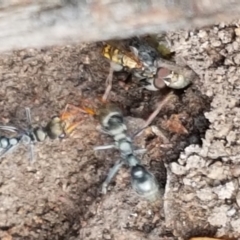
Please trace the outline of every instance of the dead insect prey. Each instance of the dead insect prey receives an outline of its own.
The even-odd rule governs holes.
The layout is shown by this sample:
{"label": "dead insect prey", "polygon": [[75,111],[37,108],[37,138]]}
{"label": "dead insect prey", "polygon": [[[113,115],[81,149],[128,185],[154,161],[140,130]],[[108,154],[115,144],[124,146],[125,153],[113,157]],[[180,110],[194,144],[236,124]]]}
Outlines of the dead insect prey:
{"label": "dead insect prey", "polygon": [[[167,87],[175,89],[182,89],[186,87],[190,84],[192,79],[184,74],[182,74],[182,69],[178,67],[175,63],[165,60],[158,51],[142,39],[135,37],[129,40],[128,46],[123,49],[119,46],[114,46],[118,44],[109,43],[103,46],[101,54],[106,58],[110,60],[110,69],[109,74],[107,78],[106,85],[107,85],[105,94],[103,99],[106,99],[111,89],[112,85],[113,71],[120,71],[125,68],[130,71],[137,80],[141,86],[141,87],[150,91],[157,91],[162,89],[167,86]],[[158,62],[162,62],[167,66],[158,66]],[[166,64],[167,62],[172,64]]]}

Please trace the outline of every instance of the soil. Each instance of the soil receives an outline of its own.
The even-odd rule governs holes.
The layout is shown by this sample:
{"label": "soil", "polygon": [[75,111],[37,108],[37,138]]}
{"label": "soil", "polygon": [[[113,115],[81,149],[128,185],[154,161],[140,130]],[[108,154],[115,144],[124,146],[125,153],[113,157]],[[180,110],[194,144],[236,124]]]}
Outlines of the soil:
{"label": "soil", "polygon": [[[222,23],[215,26],[190,32],[167,33],[171,46],[171,50],[175,51],[176,59],[184,58],[186,62],[199,76],[186,90],[174,91],[174,96],[164,107],[153,123],[153,127],[147,129],[133,140],[137,148],[146,148],[147,152],[141,156],[142,163],[156,175],[164,192],[164,196],[155,203],[150,203],[136,195],[130,187],[129,168],[123,167],[109,187],[106,195],[101,194],[101,186],[109,170],[119,158],[117,150],[94,151],[93,146],[112,144],[112,139],[97,130],[97,120],[83,114],[78,115],[82,122],[72,136],[62,140],[47,140],[34,146],[36,162],[30,165],[28,146],[21,145],[0,161],[0,238],[5,240],[16,239],[49,239],[120,240],[187,239],[194,236],[212,236],[232,238],[240,238],[240,192],[238,192],[240,181],[240,156],[239,152],[240,104],[239,100],[240,92],[239,84],[240,74],[238,67],[240,63],[240,41],[238,23],[226,25]],[[105,90],[105,82],[109,69],[109,62],[100,55],[101,43],[92,43],[42,49],[26,49],[4,54],[0,58],[0,77],[1,81],[0,98],[1,124],[26,125],[24,107],[30,107],[34,126],[45,125],[55,115],[60,114],[68,103],[80,106],[88,100],[90,105],[95,103]],[[130,135],[137,131],[155,107],[171,91],[167,89],[154,93],[141,89],[135,81],[124,82],[119,74],[115,74],[110,100],[123,108]],[[169,141],[167,145],[156,130],[156,126]]]}

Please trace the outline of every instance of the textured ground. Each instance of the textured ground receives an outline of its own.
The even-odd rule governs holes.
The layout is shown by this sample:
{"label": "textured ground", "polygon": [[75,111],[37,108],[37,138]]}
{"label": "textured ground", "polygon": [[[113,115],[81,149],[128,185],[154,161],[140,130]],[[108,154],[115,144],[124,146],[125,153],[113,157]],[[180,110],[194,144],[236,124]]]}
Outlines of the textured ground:
{"label": "textured ground", "polygon": [[[162,129],[171,144],[163,144],[163,140],[149,129],[135,140],[137,147],[146,147],[148,151],[142,158],[142,162],[154,172],[163,186],[167,181],[164,199],[160,199],[157,203],[151,204],[141,199],[131,190],[129,182],[129,172],[127,168],[122,169],[104,197],[100,193],[100,188],[108,170],[119,157],[118,152],[111,150],[95,153],[93,146],[111,143],[111,139],[98,132],[95,120],[82,115],[83,122],[73,136],[63,140],[47,141],[36,145],[35,149],[37,161],[30,167],[28,160],[29,153],[26,146],[22,146],[0,161],[0,239],[9,239],[110,239],[121,240],[170,239],[187,238],[191,236],[224,236],[235,238],[240,237],[239,209],[240,205],[239,181],[240,171],[239,136],[240,120],[239,86],[240,42],[238,25],[225,26],[221,25],[194,32],[169,33],[168,36],[177,55],[185,58],[186,62],[199,74],[200,80],[194,81],[193,85],[184,91],[174,93],[174,97],[164,108],[154,124]],[[60,113],[67,103],[80,104],[82,99],[97,99],[104,91],[104,82],[108,73],[108,62],[99,56],[99,44],[69,46],[38,50],[30,49],[2,55],[0,59],[0,77],[1,81],[0,98],[1,123],[10,123],[22,126],[25,122],[24,107],[31,107],[34,124],[46,124],[52,116]],[[167,94],[168,90],[153,94],[142,90],[134,83],[124,83],[119,76],[114,78],[114,85],[110,99],[123,107],[130,133],[140,125],[153,109],[155,104]],[[176,126],[179,121],[185,130]]]}

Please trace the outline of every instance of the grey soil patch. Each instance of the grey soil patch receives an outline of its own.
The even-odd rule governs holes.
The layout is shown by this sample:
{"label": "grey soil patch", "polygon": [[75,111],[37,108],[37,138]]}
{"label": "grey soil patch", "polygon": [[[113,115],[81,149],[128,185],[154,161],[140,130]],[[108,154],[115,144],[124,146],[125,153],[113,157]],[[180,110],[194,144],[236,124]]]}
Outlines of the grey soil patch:
{"label": "grey soil patch", "polygon": [[[94,152],[92,147],[111,143],[112,139],[96,131],[96,121],[90,117],[82,116],[83,122],[72,137],[62,140],[48,140],[35,146],[37,161],[29,167],[27,146],[22,146],[0,161],[0,239],[100,239],[133,240],[176,239],[199,235],[239,237],[239,213],[240,199],[238,188],[240,172],[239,167],[239,105],[239,79],[238,60],[240,39],[234,34],[235,25],[229,26],[217,26],[207,29],[188,33],[168,33],[177,57],[184,57],[190,67],[198,73],[200,78],[184,91],[176,91],[174,99],[165,106],[153,124],[159,127],[170,141],[169,145],[163,144],[163,140],[148,129],[135,140],[136,147],[146,147],[148,151],[142,157],[142,163],[155,173],[162,185],[166,187],[164,198],[151,205],[136,195],[130,188],[129,170],[123,167],[110,187],[106,196],[101,195],[100,189],[109,169],[119,157],[118,152],[113,150]],[[108,62],[99,56],[100,44],[81,44],[77,45],[38,50],[30,49],[2,55],[0,59],[0,76],[1,82],[0,97],[1,123],[25,124],[24,107],[31,107],[34,124],[46,124],[52,116],[60,113],[68,102],[79,106],[84,99],[95,99],[103,94],[105,87],[105,80],[109,70]],[[120,104],[129,123],[129,132],[134,132],[153,109],[156,103],[168,93],[164,90],[154,94],[140,89],[134,81],[126,84],[121,80],[115,75],[113,90],[110,97],[112,101]],[[188,134],[177,134],[169,131],[165,124],[174,113],[180,115],[182,124],[187,130]]]}

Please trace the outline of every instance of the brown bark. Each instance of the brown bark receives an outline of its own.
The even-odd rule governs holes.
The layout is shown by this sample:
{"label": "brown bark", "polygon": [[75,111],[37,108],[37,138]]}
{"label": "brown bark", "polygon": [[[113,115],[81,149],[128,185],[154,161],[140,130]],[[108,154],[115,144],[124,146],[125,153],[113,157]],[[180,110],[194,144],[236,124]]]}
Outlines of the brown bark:
{"label": "brown bark", "polygon": [[229,21],[239,16],[240,10],[240,1],[236,0],[219,0],[215,1],[209,0],[54,0],[50,1],[44,0],[6,0],[0,2],[0,51],[11,50],[16,48],[33,47],[39,47],[76,42],[105,40],[113,38],[126,38],[134,35],[138,35],[148,33],[154,33],[169,30],[174,30],[182,28],[186,29],[198,27],[222,21]]}

